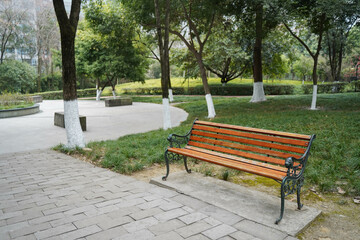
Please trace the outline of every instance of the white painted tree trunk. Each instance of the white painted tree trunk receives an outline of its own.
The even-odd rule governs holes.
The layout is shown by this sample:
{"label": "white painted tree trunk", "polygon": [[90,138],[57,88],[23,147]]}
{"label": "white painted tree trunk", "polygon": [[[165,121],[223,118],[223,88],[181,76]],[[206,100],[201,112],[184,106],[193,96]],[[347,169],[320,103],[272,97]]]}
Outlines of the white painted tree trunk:
{"label": "white painted tree trunk", "polygon": [[168,89],[169,95],[169,101],[172,102],[174,101],[173,94],[173,93],[172,89]]}
{"label": "white painted tree trunk", "polygon": [[78,104],[77,100],[73,100],[69,101],[64,101],[64,115],[65,125],[67,136],[68,144],[67,142],[67,147],[70,148],[81,147],[81,148],[85,147],[85,142],[83,134],[80,123],[79,117]]}
{"label": "white painted tree trunk", "polygon": [[317,92],[317,85],[313,85],[313,92],[312,99],[311,108],[309,109],[313,110],[316,110]]}
{"label": "white painted tree trunk", "polygon": [[207,104],[208,112],[208,118],[215,118],[216,115],[214,105],[213,103],[211,94],[206,94],[205,96]]}
{"label": "white painted tree trunk", "polygon": [[266,101],[266,99],[264,91],[263,82],[254,82],[253,89],[253,94],[251,99],[250,102],[257,102]]}
{"label": "white painted tree trunk", "polygon": [[227,85],[226,84],[224,81],[222,84],[223,87]]}
{"label": "white painted tree trunk", "polygon": [[116,97],[116,92],[114,91],[112,91],[112,94],[115,99]]}
{"label": "white painted tree trunk", "polygon": [[96,101],[100,101],[101,93],[102,95],[102,90],[98,89],[97,92],[96,97]]}
{"label": "white painted tree trunk", "polygon": [[164,98],[162,99],[163,107],[163,129],[166,130],[170,128],[171,128],[171,122],[170,107],[169,100],[168,98]]}

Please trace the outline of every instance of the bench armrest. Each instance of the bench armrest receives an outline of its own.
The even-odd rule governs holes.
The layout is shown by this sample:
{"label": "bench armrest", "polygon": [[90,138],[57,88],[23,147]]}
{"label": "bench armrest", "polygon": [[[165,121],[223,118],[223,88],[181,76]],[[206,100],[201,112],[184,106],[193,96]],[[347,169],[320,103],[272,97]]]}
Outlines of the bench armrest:
{"label": "bench armrest", "polygon": [[176,147],[181,148],[188,143],[189,139],[189,136],[191,132],[190,132],[185,135],[170,134],[167,138],[167,139],[169,142],[169,147]]}
{"label": "bench armrest", "polygon": [[294,161],[293,157],[288,157],[285,161],[285,167],[288,168],[293,168]]}

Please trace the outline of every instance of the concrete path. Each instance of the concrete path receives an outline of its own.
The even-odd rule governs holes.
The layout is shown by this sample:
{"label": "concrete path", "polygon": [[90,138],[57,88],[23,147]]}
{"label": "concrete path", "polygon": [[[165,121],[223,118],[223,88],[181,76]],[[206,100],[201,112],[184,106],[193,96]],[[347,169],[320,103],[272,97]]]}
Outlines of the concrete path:
{"label": "concrete path", "polygon": [[[161,128],[163,123],[162,114],[162,105],[158,104],[144,103],[132,103],[134,105],[117,107],[105,107],[104,101],[79,100],[79,114],[87,117],[87,130],[84,134],[86,142],[97,140],[101,140],[116,139],[122,136],[135,133],[140,133]],[[44,100],[40,105],[40,113],[21,117],[0,119],[0,154],[7,153],[39,149],[48,149],[60,143],[67,143],[65,128],[54,126],[54,113],[58,111],[63,111],[63,100]],[[177,126],[183,121],[187,119],[188,114],[183,110],[175,107],[171,107],[172,126]]]}
{"label": "concrete path", "polygon": [[[285,210],[283,218],[279,225],[274,224],[275,220],[279,217],[280,211],[280,198],[271,195],[238,185],[211,177],[205,177],[201,174],[197,173],[188,174],[184,171],[175,173],[169,175],[167,181],[162,181],[161,176],[152,179],[151,183],[168,188],[195,198],[224,209],[225,209],[245,219],[239,224],[245,231],[249,226],[248,233],[253,233],[254,229],[259,229],[251,225],[263,226],[261,227],[270,229],[274,232],[283,232],[292,236],[295,236],[305,228],[317,217],[320,215],[321,211],[307,206],[305,206],[299,211],[295,202],[285,200]],[[280,183],[279,185],[279,193],[280,191]]]}
{"label": "concrete path", "polygon": [[0,155],[0,239],[4,240],[11,239],[93,239],[97,240],[110,239],[133,240],[148,239],[167,240],[190,239],[256,239],[287,240],[296,239],[283,232],[252,221],[232,212],[208,203],[183,194],[133,179],[92,165],[63,154],[48,150],[35,151]]}

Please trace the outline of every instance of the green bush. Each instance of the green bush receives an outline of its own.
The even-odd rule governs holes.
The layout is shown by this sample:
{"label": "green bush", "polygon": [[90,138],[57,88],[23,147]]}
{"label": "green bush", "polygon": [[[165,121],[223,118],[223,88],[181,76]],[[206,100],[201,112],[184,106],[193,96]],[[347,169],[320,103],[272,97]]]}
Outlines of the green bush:
{"label": "green bush", "polygon": [[[338,83],[331,83],[319,84],[318,87],[318,93],[340,93],[344,92],[345,88],[348,84],[349,83],[340,82]],[[302,85],[302,89],[304,94],[308,94],[312,93],[313,87],[313,85]]]}
{"label": "green bush", "polygon": [[[48,92],[36,93],[36,95],[39,95],[43,97],[43,99],[48,100],[63,99],[63,91],[61,90],[59,91],[54,91]],[[79,89],[77,90],[77,94],[78,98],[83,97],[92,97],[96,96],[96,88],[92,88],[90,89]]]}
{"label": "green bush", "polygon": [[0,66],[0,93],[7,92],[17,92],[21,93],[32,92],[35,86],[35,80],[36,74],[34,68],[27,64],[28,63],[12,60],[5,60]]}
{"label": "green bush", "polygon": [[[248,96],[252,95],[253,91],[253,84],[242,84],[240,85],[228,85],[224,86],[218,85],[210,85],[210,90],[212,95],[227,96]],[[293,85],[270,85],[264,84],[264,90],[266,94],[271,95],[289,95],[294,94],[295,88]],[[123,90],[125,94],[146,95],[162,95],[162,90],[158,87],[151,88],[124,88]],[[190,95],[204,95],[204,90],[203,86],[196,86],[194,87],[186,88],[178,87],[172,88],[175,95],[181,95],[185,94]]]}

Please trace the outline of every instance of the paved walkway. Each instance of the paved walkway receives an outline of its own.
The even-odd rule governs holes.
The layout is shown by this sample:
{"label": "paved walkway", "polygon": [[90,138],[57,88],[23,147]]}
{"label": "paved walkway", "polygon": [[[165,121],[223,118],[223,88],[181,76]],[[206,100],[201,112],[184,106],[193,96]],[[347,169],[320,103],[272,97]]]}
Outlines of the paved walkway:
{"label": "paved walkway", "polygon": [[264,239],[289,240],[293,238],[280,231],[247,220],[231,212],[188,196],[109,171],[78,160],[66,155],[49,150],[26,152],[0,155],[0,239],[4,240],[11,239],[94,239],[98,240],[107,239],[135,240],[146,239],[168,240],[189,239]]}
{"label": "paved walkway", "polygon": [[[116,139],[122,136],[135,133],[141,133],[162,128],[163,121],[162,116],[162,105],[158,104],[144,103],[134,103],[130,106],[112,107],[105,107],[104,101],[79,100],[79,114],[87,117],[87,130],[84,134],[86,142],[112,139]],[[21,117],[0,119],[0,154],[22,151],[50,148],[60,143],[67,143],[65,128],[54,126],[54,112],[63,111],[63,100],[46,100],[39,104],[41,112],[36,114]],[[173,127],[178,126],[181,122],[186,120],[188,115],[184,110],[174,107],[170,108]]]}

